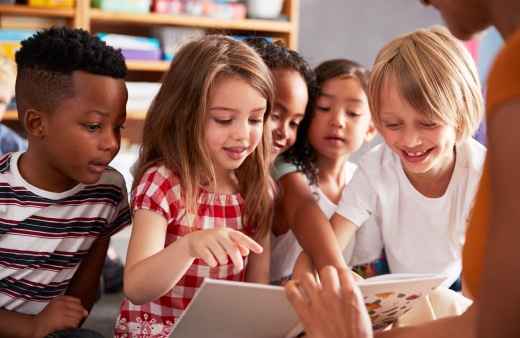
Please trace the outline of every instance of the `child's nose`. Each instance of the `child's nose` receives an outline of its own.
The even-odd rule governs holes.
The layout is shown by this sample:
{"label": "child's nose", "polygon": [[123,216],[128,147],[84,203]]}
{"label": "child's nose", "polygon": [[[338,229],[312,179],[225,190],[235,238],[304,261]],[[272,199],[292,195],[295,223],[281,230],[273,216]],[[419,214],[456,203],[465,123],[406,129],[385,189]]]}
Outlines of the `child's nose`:
{"label": "child's nose", "polygon": [[120,136],[116,135],[113,131],[107,131],[104,135],[101,145],[102,150],[109,150],[119,148],[120,142]]}
{"label": "child's nose", "polygon": [[330,122],[332,126],[341,127],[345,127],[347,119],[346,114],[346,112],[340,109],[340,110],[333,112],[332,113],[331,118],[331,122]]}
{"label": "child's nose", "polygon": [[419,145],[421,142],[421,137],[420,132],[419,132],[413,128],[404,128],[404,129],[401,135],[401,141],[402,145],[409,147],[413,147]]}
{"label": "child's nose", "polygon": [[247,139],[249,135],[250,126],[248,121],[241,123],[236,123],[232,135],[234,139],[239,140]]}

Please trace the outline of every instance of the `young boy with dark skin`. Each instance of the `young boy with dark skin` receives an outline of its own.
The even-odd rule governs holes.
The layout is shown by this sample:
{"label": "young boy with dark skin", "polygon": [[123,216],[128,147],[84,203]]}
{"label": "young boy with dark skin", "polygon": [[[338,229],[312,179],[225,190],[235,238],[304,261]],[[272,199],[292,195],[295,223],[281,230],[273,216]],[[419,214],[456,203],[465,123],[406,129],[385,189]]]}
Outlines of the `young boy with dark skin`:
{"label": "young boy with dark skin", "polygon": [[[496,57],[487,79],[486,105],[488,150],[480,185],[476,198],[473,214],[469,222],[463,254],[463,289],[474,297],[474,302],[464,314],[425,323],[421,325],[401,328],[375,334],[379,337],[520,337],[520,328],[517,319],[520,314],[520,292],[518,286],[520,282],[520,263],[517,240],[520,236],[520,214],[517,209],[520,202],[520,180],[517,173],[517,167],[520,162],[520,148],[517,143],[520,130],[520,17],[520,0],[420,0],[424,5],[436,8],[442,15],[449,29],[457,38],[465,40],[473,39],[493,25],[506,42]],[[372,337],[370,323],[361,295],[352,278],[346,271],[340,271],[327,266],[321,273],[323,287],[313,283],[310,275],[303,279],[301,286],[308,296],[308,302],[299,297],[299,290],[295,282],[287,288],[289,298],[298,311],[310,337]]]}
{"label": "young boy with dark skin", "polygon": [[86,317],[95,300],[103,264],[111,236],[131,223],[124,180],[121,174],[107,166],[119,151],[122,126],[126,117],[127,90],[123,79],[126,75],[126,65],[120,50],[115,50],[84,30],[54,27],[40,32],[22,42],[22,47],[16,54],[18,69],[16,92],[19,118],[27,132],[29,143],[27,151],[8,154],[0,159],[0,317],[1,337],[42,337],[52,333],[54,338],[67,334],[77,337],[100,337],[92,330],[78,328]]}

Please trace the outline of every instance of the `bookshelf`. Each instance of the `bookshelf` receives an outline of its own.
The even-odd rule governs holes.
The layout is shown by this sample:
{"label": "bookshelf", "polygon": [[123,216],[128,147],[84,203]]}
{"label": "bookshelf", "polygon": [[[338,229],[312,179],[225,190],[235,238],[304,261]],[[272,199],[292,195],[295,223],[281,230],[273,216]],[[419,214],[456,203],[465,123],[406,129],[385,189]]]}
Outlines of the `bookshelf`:
{"label": "bookshelf", "polygon": [[[112,12],[90,7],[90,0],[76,0],[74,8],[55,8],[33,7],[26,5],[14,5],[0,4],[0,20],[2,15],[19,16],[29,16],[65,19],[70,27],[86,29],[93,33],[101,32],[143,36],[151,36],[151,27],[158,26],[174,26],[200,28],[206,31],[223,32],[227,34],[269,36],[281,39],[292,49],[298,50],[299,12],[299,0],[284,0],[282,12],[288,21],[267,20],[259,19],[226,20],[207,17],[158,13],[148,13],[144,14],[136,13]],[[127,60],[127,66],[129,71],[127,79],[131,81],[146,81],[159,82],[162,75],[169,67],[170,61],[149,61]],[[133,112],[129,111],[127,119],[142,121],[145,116],[146,112],[140,111]],[[7,111],[4,120],[18,120],[16,111]]]}

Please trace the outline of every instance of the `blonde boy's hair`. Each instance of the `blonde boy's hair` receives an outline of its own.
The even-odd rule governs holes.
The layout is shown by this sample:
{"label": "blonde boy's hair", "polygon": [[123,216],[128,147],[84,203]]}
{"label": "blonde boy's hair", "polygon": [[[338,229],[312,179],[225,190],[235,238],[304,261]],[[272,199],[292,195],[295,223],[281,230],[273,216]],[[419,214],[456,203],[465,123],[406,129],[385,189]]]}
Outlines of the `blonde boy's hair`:
{"label": "blonde boy's hair", "polygon": [[367,94],[373,120],[377,128],[381,131],[380,107],[379,102],[383,86],[389,77],[394,77],[399,95],[419,113],[432,122],[442,125],[450,125],[455,127],[457,131],[457,141],[463,140],[475,133],[483,117],[484,106],[481,88],[475,63],[465,46],[458,40],[445,28],[436,26],[426,29],[419,29],[407,34],[399,36],[385,45],[379,53],[369,74]]}
{"label": "blonde boy's hair", "polygon": [[14,86],[16,79],[17,71],[17,67],[15,61],[10,58],[4,53],[0,52],[0,84],[2,85],[9,84],[12,88],[12,93],[14,94],[15,87]]}

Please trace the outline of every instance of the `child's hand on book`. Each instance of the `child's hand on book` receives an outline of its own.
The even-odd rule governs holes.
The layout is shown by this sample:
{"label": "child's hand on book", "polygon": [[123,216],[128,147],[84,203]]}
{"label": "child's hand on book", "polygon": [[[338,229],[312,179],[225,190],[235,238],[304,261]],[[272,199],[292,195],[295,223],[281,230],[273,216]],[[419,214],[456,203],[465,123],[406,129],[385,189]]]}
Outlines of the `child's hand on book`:
{"label": "child's hand on book", "polygon": [[212,228],[193,232],[185,237],[189,241],[187,246],[188,254],[194,258],[200,258],[211,267],[216,267],[218,264],[223,265],[228,264],[229,259],[232,261],[236,269],[242,270],[244,266],[243,257],[248,255],[251,250],[256,253],[260,253],[264,250],[259,244],[246,235],[236,230],[225,228]]}

